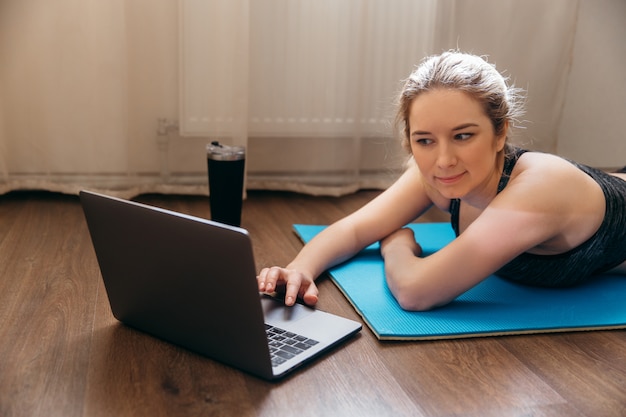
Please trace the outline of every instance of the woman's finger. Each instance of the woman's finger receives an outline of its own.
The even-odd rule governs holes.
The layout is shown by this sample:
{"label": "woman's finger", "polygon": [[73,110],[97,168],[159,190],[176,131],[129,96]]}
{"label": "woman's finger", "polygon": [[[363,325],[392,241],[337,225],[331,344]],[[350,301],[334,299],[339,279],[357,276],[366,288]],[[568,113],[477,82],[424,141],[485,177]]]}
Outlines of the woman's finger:
{"label": "woman's finger", "polygon": [[300,273],[293,272],[288,275],[285,290],[285,304],[289,306],[294,304],[300,291],[300,288],[302,283],[302,279]]}

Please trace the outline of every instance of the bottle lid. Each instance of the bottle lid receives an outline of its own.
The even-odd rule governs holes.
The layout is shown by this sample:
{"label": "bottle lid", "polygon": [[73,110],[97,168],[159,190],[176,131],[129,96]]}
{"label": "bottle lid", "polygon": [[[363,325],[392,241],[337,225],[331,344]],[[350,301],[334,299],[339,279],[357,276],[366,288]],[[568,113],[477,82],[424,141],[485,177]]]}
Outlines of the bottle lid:
{"label": "bottle lid", "polygon": [[221,144],[217,141],[214,141],[206,146],[207,154],[207,158],[214,160],[227,161],[240,160],[245,159],[245,147],[241,146],[230,146]]}

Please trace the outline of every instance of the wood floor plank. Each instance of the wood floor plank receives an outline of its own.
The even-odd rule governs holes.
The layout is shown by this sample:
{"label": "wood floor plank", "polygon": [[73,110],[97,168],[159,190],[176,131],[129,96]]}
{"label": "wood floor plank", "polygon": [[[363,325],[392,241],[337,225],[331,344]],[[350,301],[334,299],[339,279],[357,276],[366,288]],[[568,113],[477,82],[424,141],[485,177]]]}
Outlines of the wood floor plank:
{"label": "wood floor plank", "polygon": [[90,298],[97,282],[92,272],[83,268],[82,259],[90,243],[87,239],[86,230],[81,223],[80,210],[76,198],[46,195],[23,201],[19,216],[0,245],[0,257],[2,261],[2,296],[0,314],[0,339],[4,342],[0,346],[0,400],[2,415],[20,416],[31,415],[78,415],[83,395],[94,311]]}
{"label": "wood floor plank", "polygon": [[[550,335],[523,336],[512,340],[501,340],[502,344],[528,366],[535,374],[561,394],[569,403],[583,414],[601,417],[622,416],[626,415],[626,333],[622,331],[605,332],[600,331],[585,333],[569,333]],[[600,404],[597,400],[600,391],[604,399]]]}
{"label": "wood floor plank", "polygon": [[[13,193],[0,197],[0,399],[0,417],[29,416],[267,416],[461,416],[610,417],[626,415],[626,330],[413,342],[379,342],[366,326],[359,336],[285,380],[272,384],[122,325],[113,318],[77,197],[48,193]],[[303,245],[291,229],[293,223],[328,224],[353,211],[377,195],[378,191],[365,191],[341,198],[305,196],[293,193],[251,191],[244,203],[243,226],[249,230],[258,267],[288,263]],[[208,197],[147,195],[137,200],[197,216],[210,219]],[[360,321],[358,314],[328,278],[318,280],[321,309]],[[448,221],[447,215],[433,210],[425,221]]]}
{"label": "wood floor plank", "polygon": [[500,416],[511,410],[557,405],[567,403],[562,397],[523,363],[518,360],[492,338],[481,338],[469,343],[464,340],[449,340],[405,343],[399,342],[382,344],[380,354],[385,357],[391,371],[404,385],[404,389],[414,394],[414,398],[425,408],[428,415]]}

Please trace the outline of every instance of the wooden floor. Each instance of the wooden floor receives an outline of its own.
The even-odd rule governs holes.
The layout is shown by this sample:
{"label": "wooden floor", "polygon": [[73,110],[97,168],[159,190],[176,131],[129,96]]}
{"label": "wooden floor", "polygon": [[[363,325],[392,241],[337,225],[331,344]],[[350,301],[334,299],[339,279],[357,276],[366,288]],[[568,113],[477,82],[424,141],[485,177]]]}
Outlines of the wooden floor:
{"label": "wooden floor", "polygon": [[[280,383],[266,382],[118,324],[112,316],[77,197],[54,194],[23,192],[0,196],[0,416],[285,416],[585,416],[626,416],[626,331],[607,331],[418,342],[379,342],[365,325],[361,335]],[[377,193],[363,192],[343,198],[314,197],[274,192],[251,192],[244,205],[243,224],[252,236],[258,266],[287,263],[302,246],[291,230],[292,223],[327,224],[362,205]],[[205,218],[210,216],[207,198],[144,196],[138,200]],[[329,279],[321,279],[319,308],[357,320],[361,319]],[[442,213],[429,213],[428,221],[446,220]]]}

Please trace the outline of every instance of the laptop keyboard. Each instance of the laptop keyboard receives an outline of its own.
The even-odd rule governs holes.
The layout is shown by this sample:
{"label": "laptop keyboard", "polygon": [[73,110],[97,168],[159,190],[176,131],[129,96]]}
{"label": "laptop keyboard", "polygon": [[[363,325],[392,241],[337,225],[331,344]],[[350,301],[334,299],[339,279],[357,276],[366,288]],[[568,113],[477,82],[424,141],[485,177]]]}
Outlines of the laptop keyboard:
{"label": "laptop keyboard", "polygon": [[305,351],[315,345],[319,343],[318,341],[293,333],[277,327],[266,324],[266,330],[272,363],[273,368]]}

